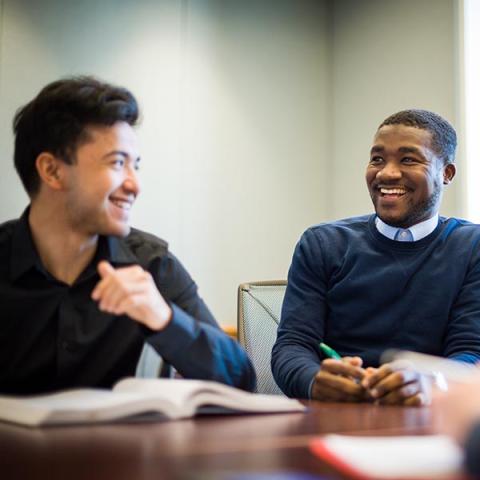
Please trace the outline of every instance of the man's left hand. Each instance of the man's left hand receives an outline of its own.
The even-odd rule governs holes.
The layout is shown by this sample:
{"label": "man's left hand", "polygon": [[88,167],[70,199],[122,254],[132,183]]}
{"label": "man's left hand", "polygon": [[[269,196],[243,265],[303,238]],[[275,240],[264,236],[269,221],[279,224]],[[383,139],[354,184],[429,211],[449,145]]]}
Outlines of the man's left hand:
{"label": "man's left hand", "polygon": [[397,367],[392,363],[387,363],[376,369],[367,369],[367,374],[362,381],[362,385],[369,393],[372,399],[378,404],[391,405],[418,406],[429,405],[431,402],[431,386],[429,380],[419,373],[411,369],[403,367]]}

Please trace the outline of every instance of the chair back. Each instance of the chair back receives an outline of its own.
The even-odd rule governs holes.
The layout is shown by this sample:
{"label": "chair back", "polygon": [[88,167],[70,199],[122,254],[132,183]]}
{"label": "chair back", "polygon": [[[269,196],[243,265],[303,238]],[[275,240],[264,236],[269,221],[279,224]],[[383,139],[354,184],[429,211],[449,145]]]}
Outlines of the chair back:
{"label": "chair back", "polygon": [[159,377],[162,369],[163,364],[163,360],[159,354],[155,350],[152,346],[145,342],[142,350],[141,355],[137,364],[135,376],[143,378],[154,378]]}
{"label": "chair back", "polygon": [[239,341],[246,351],[255,369],[257,376],[257,383],[256,392],[261,393],[284,395],[275,382],[272,374],[270,365],[272,348],[275,342],[286,285],[286,281],[282,280],[263,281],[240,284],[238,291],[238,331]]}

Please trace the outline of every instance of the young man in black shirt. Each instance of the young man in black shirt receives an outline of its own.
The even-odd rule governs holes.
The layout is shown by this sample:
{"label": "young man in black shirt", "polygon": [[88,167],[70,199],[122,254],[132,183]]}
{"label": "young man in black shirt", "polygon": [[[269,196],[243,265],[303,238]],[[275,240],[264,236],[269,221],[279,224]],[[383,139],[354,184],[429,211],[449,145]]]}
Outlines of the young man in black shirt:
{"label": "young man in black shirt", "polygon": [[109,387],[121,377],[133,375],[145,341],[184,377],[215,380],[246,389],[254,388],[255,374],[244,351],[221,331],[207,307],[197,293],[196,285],[182,265],[169,251],[166,243],[152,235],[130,228],[128,223],[130,210],[140,190],[137,172],[140,156],[134,127],[138,118],[138,103],[128,90],[107,84],[90,77],[77,77],[57,81],[48,85],[30,102],[18,111],[14,120],[15,146],[15,167],[30,198],[30,204],[20,218],[0,225],[0,393],[29,394],[74,387]]}

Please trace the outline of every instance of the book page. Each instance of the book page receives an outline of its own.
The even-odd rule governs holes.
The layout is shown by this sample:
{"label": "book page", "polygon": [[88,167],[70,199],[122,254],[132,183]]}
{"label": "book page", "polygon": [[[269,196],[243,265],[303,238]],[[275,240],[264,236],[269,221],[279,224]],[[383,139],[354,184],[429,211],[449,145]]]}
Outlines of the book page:
{"label": "book page", "polygon": [[113,391],[128,392],[140,392],[145,395],[156,396],[167,399],[185,411],[193,412],[205,405],[215,405],[238,411],[251,412],[263,412],[302,411],[306,409],[299,401],[280,396],[255,394],[215,382],[211,381],[176,379],[151,379],[129,378],[118,382]]}
{"label": "book page", "polygon": [[114,392],[142,394],[144,396],[154,396],[168,399],[172,403],[180,407],[186,405],[195,394],[205,388],[205,384],[212,383],[203,381],[174,379],[157,379],[139,378],[131,377],[119,381],[113,388]]}
{"label": "book page", "polygon": [[382,479],[405,478],[450,478],[460,471],[463,457],[461,449],[450,437],[442,435],[420,436],[384,436],[380,437],[360,436],[327,435],[313,441],[310,446],[313,452],[342,471],[358,478],[377,478]]}
{"label": "book page", "polygon": [[132,392],[126,392],[117,394],[109,390],[91,389],[80,389],[39,396],[22,398],[21,401],[24,405],[36,408],[44,408],[48,410],[88,411],[103,408],[110,408],[137,400],[141,399],[142,395],[136,394]]}
{"label": "book page", "polygon": [[107,417],[117,412],[122,413],[126,406],[135,405],[141,402],[141,395],[133,393],[114,393],[108,390],[90,389],[76,389],[50,394],[24,397],[0,396],[0,419],[28,425],[35,425],[57,421],[80,420],[89,418],[105,412]]}

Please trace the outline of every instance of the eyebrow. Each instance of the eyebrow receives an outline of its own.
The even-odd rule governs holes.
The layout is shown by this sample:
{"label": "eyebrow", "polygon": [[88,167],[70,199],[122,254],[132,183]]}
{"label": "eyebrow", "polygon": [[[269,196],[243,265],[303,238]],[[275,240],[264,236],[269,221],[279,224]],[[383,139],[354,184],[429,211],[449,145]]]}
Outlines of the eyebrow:
{"label": "eyebrow", "polygon": [[129,155],[124,151],[119,150],[115,150],[110,152],[109,152],[103,156],[105,157],[103,158],[107,158],[111,156],[119,155],[125,157],[129,157]]}
{"label": "eyebrow", "polygon": [[[423,157],[423,154],[418,148],[414,147],[399,147],[397,151],[401,153],[414,153],[418,155]],[[381,145],[374,145],[371,149],[371,153],[378,153],[383,152],[385,151],[385,147]]]}
{"label": "eyebrow", "polygon": [[371,148],[371,153],[377,153],[382,152],[386,149],[383,146],[375,145]]}
{"label": "eyebrow", "polygon": [[[114,150],[105,154],[103,158],[107,159],[108,158],[112,156],[120,155],[126,159],[130,158],[130,156],[127,152],[119,150]],[[136,163],[138,163],[141,159],[141,157],[139,156],[135,158],[132,160]]]}
{"label": "eyebrow", "polygon": [[421,156],[423,156],[422,152],[417,148],[415,147],[400,147],[398,150],[399,152],[404,153],[415,153]]}

